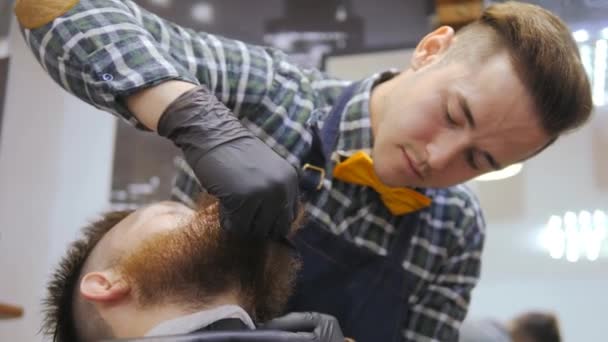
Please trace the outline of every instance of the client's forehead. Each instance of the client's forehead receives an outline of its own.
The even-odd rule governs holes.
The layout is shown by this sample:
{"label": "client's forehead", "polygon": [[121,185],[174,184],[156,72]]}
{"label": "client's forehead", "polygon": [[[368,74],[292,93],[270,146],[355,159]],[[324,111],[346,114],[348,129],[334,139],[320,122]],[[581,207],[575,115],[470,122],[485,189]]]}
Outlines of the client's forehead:
{"label": "client's forehead", "polygon": [[105,250],[119,250],[126,251],[134,248],[143,240],[155,234],[178,228],[184,226],[193,216],[195,212],[182,204],[175,202],[166,201],[152,204],[138,209],[122,220],[108,232],[101,243]]}

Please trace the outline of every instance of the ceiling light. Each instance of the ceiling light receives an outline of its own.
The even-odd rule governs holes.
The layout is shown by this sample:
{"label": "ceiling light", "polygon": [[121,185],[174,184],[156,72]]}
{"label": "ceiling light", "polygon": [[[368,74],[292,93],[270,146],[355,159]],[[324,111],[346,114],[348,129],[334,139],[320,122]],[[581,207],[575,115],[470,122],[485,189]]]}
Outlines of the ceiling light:
{"label": "ceiling light", "polygon": [[577,262],[580,257],[580,238],[576,214],[572,212],[567,212],[564,218],[565,231],[567,243],[566,250],[566,259],[571,262]]}
{"label": "ceiling light", "polygon": [[171,7],[172,3],[172,0],[148,0],[151,4],[156,6],[158,7],[167,8]]}
{"label": "ceiling light", "polygon": [[540,237],[542,246],[548,251],[551,258],[556,259],[565,259],[571,262],[578,262],[584,254],[589,261],[595,261],[599,259],[604,242],[606,238],[606,215],[603,211],[597,210],[592,214],[588,211],[582,211],[577,214],[573,212],[568,212],[562,217],[555,215],[551,216],[547,224]]}
{"label": "ceiling light", "polygon": [[603,239],[607,237],[607,232],[608,228],[607,224],[608,222],[606,218],[606,214],[603,211],[597,210],[594,213],[593,218],[593,222],[594,230],[596,233],[596,237],[599,239]]}
{"label": "ceiling light", "polygon": [[192,18],[197,21],[201,23],[208,24],[212,23],[214,18],[214,10],[211,4],[205,3],[198,3],[193,6],[191,12]]}
{"label": "ceiling light", "polygon": [[523,164],[519,163],[518,164],[514,164],[507,167],[501,170],[492,172],[476,177],[475,180],[480,181],[493,181],[500,180],[512,177],[520,173],[523,168]]}
{"label": "ceiling light", "polygon": [[565,252],[566,244],[565,234],[561,227],[562,227],[562,219],[558,216],[553,215],[550,219],[544,232],[543,231],[542,240],[543,247],[549,251],[550,256],[554,259],[559,259],[563,258]]}

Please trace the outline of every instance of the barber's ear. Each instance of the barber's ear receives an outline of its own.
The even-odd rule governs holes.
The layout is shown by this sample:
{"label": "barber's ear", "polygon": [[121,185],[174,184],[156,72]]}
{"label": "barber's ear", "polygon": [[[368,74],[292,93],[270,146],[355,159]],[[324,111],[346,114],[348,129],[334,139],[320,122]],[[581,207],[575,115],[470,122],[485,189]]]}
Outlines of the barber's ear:
{"label": "barber's ear", "polygon": [[443,54],[451,45],[455,39],[455,34],[454,29],[448,26],[442,26],[424,37],[418,44],[411,60],[411,68],[414,70],[418,70],[426,66],[431,64],[441,58]]}
{"label": "barber's ear", "polygon": [[123,299],[130,291],[130,286],[125,280],[116,273],[110,270],[105,271],[87,273],[82,279],[80,283],[80,294],[87,300],[95,302],[109,302]]}

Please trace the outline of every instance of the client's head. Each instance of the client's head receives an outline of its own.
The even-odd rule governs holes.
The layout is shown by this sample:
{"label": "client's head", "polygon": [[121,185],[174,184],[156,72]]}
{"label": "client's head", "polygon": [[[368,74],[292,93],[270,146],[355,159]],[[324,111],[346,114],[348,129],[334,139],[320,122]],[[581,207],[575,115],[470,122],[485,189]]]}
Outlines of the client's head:
{"label": "client's head", "polygon": [[288,247],[280,242],[242,237],[227,232],[220,227],[217,201],[204,197],[196,211],[175,202],[162,202],[129,212],[111,212],[83,229],[83,237],[73,243],[53,275],[48,287],[48,295],[45,301],[45,319],[43,331],[54,336],[55,341],[94,341],[105,338],[142,336],[161,322],[191,313],[227,304],[240,305],[254,320],[264,321],[280,314],[290,294],[299,265]]}

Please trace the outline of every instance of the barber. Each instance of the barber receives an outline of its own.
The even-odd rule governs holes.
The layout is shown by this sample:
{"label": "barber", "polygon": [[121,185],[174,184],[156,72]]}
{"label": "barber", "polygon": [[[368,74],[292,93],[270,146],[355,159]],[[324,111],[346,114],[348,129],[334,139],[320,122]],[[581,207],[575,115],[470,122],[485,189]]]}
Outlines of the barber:
{"label": "barber", "polygon": [[459,325],[466,315],[471,293],[479,276],[485,223],[476,198],[463,186],[451,186],[506,165],[533,157],[563,134],[587,121],[592,107],[589,84],[569,30],[558,18],[538,7],[521,3],[496,4],[485,11],[481,18],[458,36],[450,27],[442,27],[425,36],[416,47],[409,68],[399,73],[390,71],[353,83],[334,79],[318,71],[296,67],[281,52],[179,27],[150,13],[130,1],[94,0],[19,0],[15,10],[34,55],[59,85],[89,103],[168,138],[181,148],[192,170],[184,170],[178,184],[182,193],[195,199],[202,187],[221,200],[224,228],[255,236],[282,239],[296,211],[300,191],[305,199],[308,221],[293,240],[303,258],[303,268],[289,311],[318,311],[336,316],[344,333],[360,341],[457,340]]}

